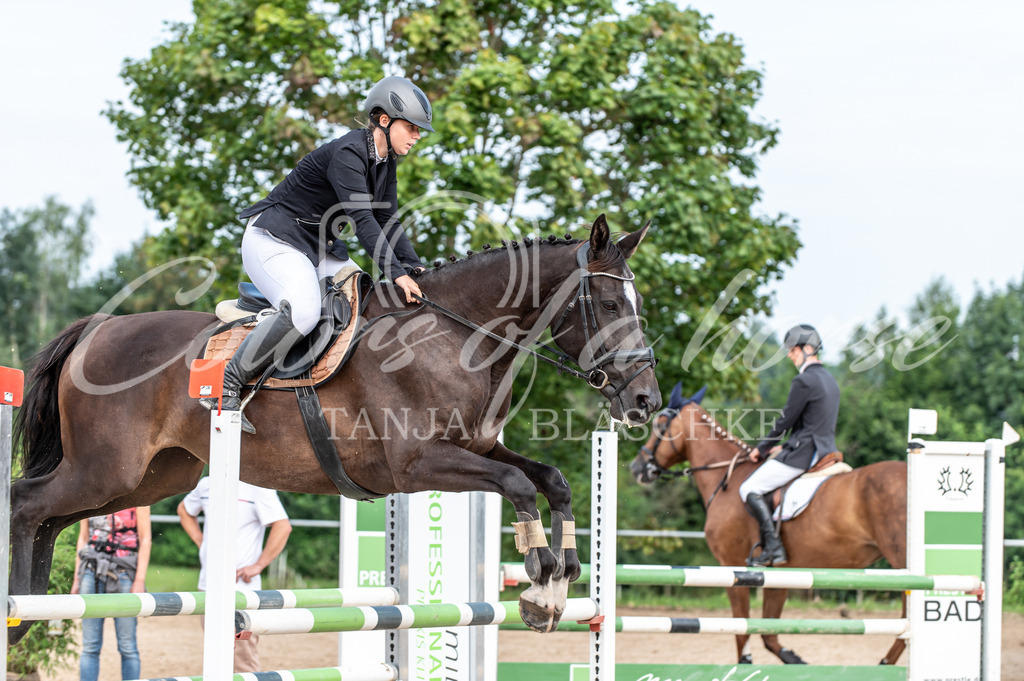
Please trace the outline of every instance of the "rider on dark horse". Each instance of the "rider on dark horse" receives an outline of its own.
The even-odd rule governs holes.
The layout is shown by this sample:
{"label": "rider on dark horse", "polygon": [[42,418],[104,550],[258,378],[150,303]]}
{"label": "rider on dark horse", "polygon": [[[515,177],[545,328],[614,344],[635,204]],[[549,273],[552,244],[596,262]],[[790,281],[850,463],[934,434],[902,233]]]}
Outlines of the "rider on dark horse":
{"label": "rider on dark horse", "polygon": [[[823,456],[836,450],[835,433],[840,401],[839,387],[831,374],[817,358],[822,346],[819,333],[809,324],[799,324],[786,333],[783,344],[788,350],[787,356],[800,371],[792,382],[786,405],[769,433],[749,455],[757,463],[767,451],[772,455],[738,489],[749,513],[759,522],[762,553],[747,560],[748,565],[758,567],[786,564],[787,560],[785,549],[775,529],[765,495],[799,477]],[[783,445],[778,444],[787,431],[791,434]]]}
{"label": "rider on dark horse", "polygon": [[[351,223],[357,238],[388,278],[404,291],[406,302],[415,303],[414,295],[423,295],[412,274],[425,269],[398,219],[396,159],[409,153],[420,137],[420,129],[433,132],[431,104],[420,88],[406,78],[395,76],[382,79],[369,92],[362,111],[369,118],[365,128],[356,129],[310,152],[267,197],[240,213],[240,218],[248,220],[241,247],[244,270],[275,309],[246,336],[224,370],[223,409],[240,410],[243,387],[315,327],[320,317],[322,292],[320,281],[347,267],[359,267],[348,257],[348,247],[340,232]],[[242,430],[255,434],[255,428],[242,414]],[[217,400],[207,398],[201,401],[209,409],[217,409]]]}

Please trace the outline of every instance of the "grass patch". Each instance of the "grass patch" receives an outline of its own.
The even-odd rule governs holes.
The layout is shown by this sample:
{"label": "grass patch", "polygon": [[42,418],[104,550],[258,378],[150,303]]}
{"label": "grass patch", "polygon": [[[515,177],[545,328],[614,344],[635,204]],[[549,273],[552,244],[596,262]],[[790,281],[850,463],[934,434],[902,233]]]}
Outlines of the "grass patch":
{"label": "grass patch", "polygon": [[150,593],[172,592],[176,591],[193,592],[197,590],[199,572],[199,568],[192,567],[149,565],[146,576],[146,588]]}

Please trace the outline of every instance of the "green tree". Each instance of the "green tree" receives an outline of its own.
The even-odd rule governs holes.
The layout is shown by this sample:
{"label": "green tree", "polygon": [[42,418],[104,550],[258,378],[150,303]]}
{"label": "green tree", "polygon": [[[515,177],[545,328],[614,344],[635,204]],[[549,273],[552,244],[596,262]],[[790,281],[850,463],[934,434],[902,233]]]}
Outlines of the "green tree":
{"label": "green tree", "polygon": [[[218,293],[228,294],[239,274],[237,211],[265,193],[318,144],[355,123],[363,93],[383,74],[385,64],[414,78],[435,102],[437,134],[429,135],[403,164],[399,195],[416,206],[404,219],[426,259],[533,231],[573,230],[605,211],[624,229],[653,218],[656,228],[634,264],[668,381],[692,374],[731,393],[753,391],[754,379],[736,363],[693,357],[745,330],[740,320],[771,308],[766,286],[792,261],[799,244],[790,219],[757,215],[758,188],[753,182],[759,157],[777,142],[777,129],[753,118],[751,111],[761,93],[761,74],[745,65],[742,46],[733,35],[712,33],[709,18],[666,2],[637,1],[626,8],[610,3],[473,3],[466,1],[320,4],[290,0],[272,6],[255,0],[196,0],[194,23],[173,25],[168,40],[144,59],[125,62],[122,75],[131,89],[129,101],[114,103],[107,112],[133,157],[130,176],[149,206],[175,225],[156,237],[157,251],[167,258],[198,254],[211,258],[220,274]],[[744,285],[715,303],[737,275]],[[682,349],[695,334],[701,338],[687,359]]]}
{"label": "green tree", "polygon": [[3,209],[0,213],[0,276],[5,283],[0,289],[0,308],[3,312],[5,323],[0,333],[0,364],[18,367],[64,326],[78,316],[74,293],[81,283],[84,263],[89,253],[89,224],[94,212],[88,201],[77,211],[49,196],[43,206],[21,210]]}

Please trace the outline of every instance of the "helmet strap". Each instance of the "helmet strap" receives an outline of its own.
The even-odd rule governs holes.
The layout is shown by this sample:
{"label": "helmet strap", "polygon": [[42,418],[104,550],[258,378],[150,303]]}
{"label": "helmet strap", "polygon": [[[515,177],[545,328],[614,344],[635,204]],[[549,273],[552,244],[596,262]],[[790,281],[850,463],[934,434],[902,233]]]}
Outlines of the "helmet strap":
{"label": "helmet strap", "polygon": [[390,128],[395,119],[394,119],[389,116],[389,122],[387,126],[380,125],[380,117],[378,116],[376,120],[373,121],[374,125],[383,132],[386,140],[387,149],[386,156],[391,159],[397,159],[398,155],[394,151],[390,137]]}

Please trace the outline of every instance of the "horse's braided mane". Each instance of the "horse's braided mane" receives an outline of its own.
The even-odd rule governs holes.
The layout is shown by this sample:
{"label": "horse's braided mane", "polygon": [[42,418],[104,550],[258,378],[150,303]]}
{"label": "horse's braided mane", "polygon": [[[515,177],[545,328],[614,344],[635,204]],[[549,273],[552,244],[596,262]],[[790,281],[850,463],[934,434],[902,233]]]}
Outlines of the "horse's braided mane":
{"label": "horse's braided mane", "polygon": [[744,441],[739,439],[724,427],[720,425],[708,411],[700,406],[701,422],[711,428],[713,434],[724,436],[724,440],[732,443],[736,445],[743,451],[748,454],[753,448]]}
{"label": "horse's braided mane", "polygon": [[[517,250],[521,248],[536,247],[548,245],[577,246],[585,241],[578,239],[574,239],[568,233],[562,239],[552,234],[545,239],[526,237],[520,243],[514,240],[508,241],[502,240],[500,247],[494,247],[490,244],[485,244],[481,252],[469,250],[464,258],[451,255],[446,259],[438,259],[433,262],[432,266],[418,276],[431,275],[446,270],[454,266],[458,268],[471,260],[478,263],[481,256],[488,257],[494,254]],[[618,248],[605,248],[601,258],[590,263],[589,270],[593,272],[607,272],[625,266],[625,257]]]}

